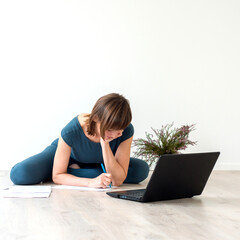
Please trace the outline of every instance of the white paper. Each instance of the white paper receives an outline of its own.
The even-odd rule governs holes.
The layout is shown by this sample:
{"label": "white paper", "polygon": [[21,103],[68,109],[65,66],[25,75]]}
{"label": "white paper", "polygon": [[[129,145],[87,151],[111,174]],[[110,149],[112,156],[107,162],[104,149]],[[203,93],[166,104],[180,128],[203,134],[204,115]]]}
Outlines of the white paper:
{"label": "white paper", "polygon": [[66,189],[84,191],[98,191],[103,192],[110,191],[117,188],[116,186],[108,187],[104,189],[105,188],[98,188],[82,187],[78,186],[60,185],[45,185],[41,186],[37,185],[25,186],[13,185],[15,186],[5,187],[3,191],[2,189],[0,192],[1,197],[12,198],[45,198],[49,197],[51,193],[51,189]]}
{"label": "white paper", "polygon": [[53,190],[54,188],[57,189],[71,189],[75,190],[90,191],[108,191],[112,189],[114,189],[117,187],[112,186],[112,188],[108,187],[104,189],[105,188],[97,188],[83,187],[77,186],[61,185],[55,185],[57,186],[52,186]]}
{"label": "white paper", "polygon": [[7,189],[0,192],[3,197],[22,198],[46,198],[50,196],[51,190],[51,186],[12,186]]}
{"label": "white paper", "polygon": [[46,193],[51,192],[51,186],[23,186],[17,185],[19,186],[13,186],[9,187],[9,190],[7,191],[18,193],[16,192],[21,193]]}

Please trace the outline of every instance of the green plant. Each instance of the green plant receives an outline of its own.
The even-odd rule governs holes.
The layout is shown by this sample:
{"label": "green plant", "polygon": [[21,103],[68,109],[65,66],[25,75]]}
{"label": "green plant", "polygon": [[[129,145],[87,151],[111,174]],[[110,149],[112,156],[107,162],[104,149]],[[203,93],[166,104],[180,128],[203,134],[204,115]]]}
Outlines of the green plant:
{"label": "green plant", "polygon": [[158,159],[160,155],[166,154],[170,154],[179,153],[180,150],[185,150],[188,145],[194,145],[197,143],[189,140],[188,141],[189,133],[194,130],[195,124],[189,125],[191,126],[185,125],[179,128],[170,129],[173,127],[173,122],[172,124],[168,124],[164,126],[159,130],[157,129],[151,128],[156,136],[156,140],[152,134],[145,132],[146,136],[146,140],[141,138],[134,140],[132,146],[138,149],[134,152],[134,156],[143,158],[150,166]]}

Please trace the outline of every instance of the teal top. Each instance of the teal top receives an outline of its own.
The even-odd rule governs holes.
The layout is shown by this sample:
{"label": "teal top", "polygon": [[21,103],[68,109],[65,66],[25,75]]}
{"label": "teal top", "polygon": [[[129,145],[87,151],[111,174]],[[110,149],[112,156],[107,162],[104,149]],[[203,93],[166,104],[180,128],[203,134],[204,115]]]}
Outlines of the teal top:
{"label": "teal top", "polygon": [[[61,136],[66,143],[71,147],[71,158],[72,158],[77,161],[83,163],[103,163],[103,160],[101,144],[99,143],[94,142],[87,138],[79,122],[78,117],[79,116],[76,116],[63,128],[61,132]],[[120,143],[124,141],[133,136],[134,132],[134,129],[132,124],[130,123],[124,130],[121,136],[109,142],[110,146],[110,147],[113,153],[114,156]],[[57,143],[58,139],[57,139],[53,142]]]}

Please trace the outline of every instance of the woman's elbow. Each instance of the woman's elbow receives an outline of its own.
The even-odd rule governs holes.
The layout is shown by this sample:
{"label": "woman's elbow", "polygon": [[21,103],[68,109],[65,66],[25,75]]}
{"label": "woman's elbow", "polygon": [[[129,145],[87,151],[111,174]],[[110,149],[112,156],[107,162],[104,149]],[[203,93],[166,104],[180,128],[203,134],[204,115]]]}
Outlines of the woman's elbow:
{"label": "woman's elbow", "polygon": [[112,182],[112,186],[118,187],[123,183],[118,182]]}
{"label": "woman's elbow", "polygon": [[56,177],[52,177],[52,180],[54,184],[58,184],[57,183]]}
{"label": "woman's elbow", "polygon": [[54,175],[52,175],[52,180],[54,184],[60,184],[58,175],[56,174]]}
{"label": "woman's elbow", "polygon": [[124,179],[118,180],[116,180],[112,181],[112,185],[118,187],[123,184],[124,180],[125,182],[125,177]]}

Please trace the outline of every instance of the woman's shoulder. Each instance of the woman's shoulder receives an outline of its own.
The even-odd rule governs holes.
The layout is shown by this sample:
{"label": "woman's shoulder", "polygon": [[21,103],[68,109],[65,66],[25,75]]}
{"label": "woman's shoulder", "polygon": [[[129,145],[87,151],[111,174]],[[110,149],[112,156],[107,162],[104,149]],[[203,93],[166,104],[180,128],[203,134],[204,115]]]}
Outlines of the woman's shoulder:
{"label": "woman's shoulder", "polygon": [[131,122],[124,130],[124,133],[131,133],[133,136],[134,130],[134,128]]}
{"label": "woman's shoulder", "polygon": [[75,139],[78,134],[79,130],[79,125],[78,120],[76,115],[75,117],[70,120],[62,129],[61,132],[61,136],[66,143],[71,147],[73,146],[73,139]]}
{"label": "woman's shoulder", "polygon": [[77,118],[76,116],[68,122],[63,128],[61,132],[62,134],[66,134],[73,131],[77,129],[77,121],[76,123]]}
{"label": "woman's shoulder", "polygon": [[124,130],[122,136],[120,138],[120,142],[122,142],[131,137],[134,135],[134,128],[131,122]]}
{"label": "woman's shoulder", "polygon": [[90,115],[87,113],[79,113],[81,114],[77,115],[77,119],[78,119],[80,125],[83,126],[84,126],[88,116]]}

